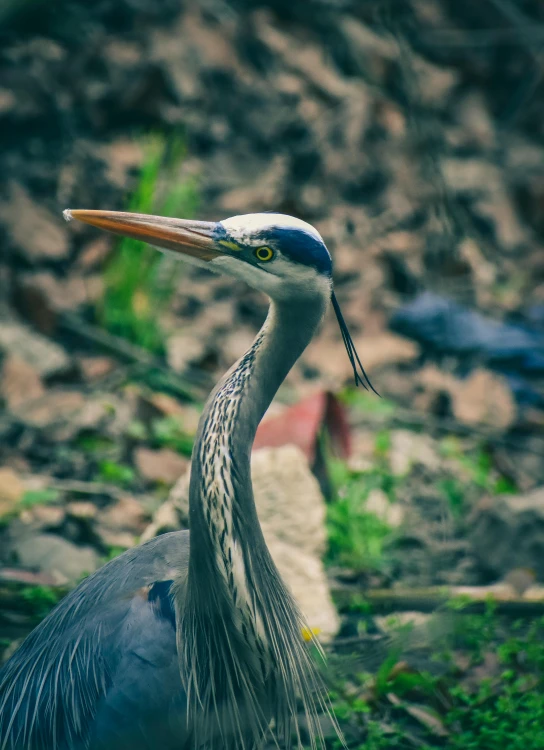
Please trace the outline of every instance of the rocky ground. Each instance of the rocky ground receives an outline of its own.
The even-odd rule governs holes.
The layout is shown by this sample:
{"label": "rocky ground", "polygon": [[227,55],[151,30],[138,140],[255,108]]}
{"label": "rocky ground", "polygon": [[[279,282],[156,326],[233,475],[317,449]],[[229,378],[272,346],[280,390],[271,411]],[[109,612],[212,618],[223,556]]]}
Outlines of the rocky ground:
{"label": "rocky ground", "polygon": [[[243,352],[265,317],[267,301],[247,287],[183,268],[171,285],[172,266],[61,218],[64,207],[154,210],[210,218],[271,209],[300,216],[318,227],[334,257],[336,290],[363,362],[382,398],[356,394],[336,322],[330,317],[281,390],[274,414],[315,392],[333,392],[350,425],[342,463],[312,462],[329,501],[328,573],[344,613],[343,638],[361,638],[361,614],[353,600],[363,591],[394,592],[424,610],[441,604],[435,586],[480,587],[502,584],[520,613],[542,584],[544,443],[544,169],[542,56],[543,10],[538,2],[417,0],[384,3],[316,0],[300,3],[205,0],[196,3],[113,0],[48,4],[36,1],[0,9],[0,119],[4,147],[0,152],[0,400],[0,602],[0,637],[7,652],[63,588],[138,541],[179,476],[187,470],[199,410],[214,380]],[[383,726],[383,698],[395,712],[394,699],[375,685]],[[451,730],[441,721],[433,730],[444,745]],[[335,432],[325,414],[312,430]],[[427,732],[432,719],[410,718]],[[139,279],[133,268],[153,269]]]}

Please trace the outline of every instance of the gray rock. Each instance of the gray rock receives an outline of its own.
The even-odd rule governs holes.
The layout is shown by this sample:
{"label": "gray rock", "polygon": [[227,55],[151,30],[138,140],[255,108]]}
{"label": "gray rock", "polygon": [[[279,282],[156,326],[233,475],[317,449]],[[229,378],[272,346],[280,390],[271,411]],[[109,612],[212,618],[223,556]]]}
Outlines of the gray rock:
{"label": "gray rock", "polygon": [[482,565],[499,577],[503,577],[516,568],[528,568],[533,569],[539,581],[544,581],[544,486],[523,495],[487,498],[477,506],[469,525],[469,539],[474,554]]}
{"label": "gray rock", "polygon": [[13,551],[21,567],[36,571],[49,573],[55,577],[59,583],[68,582],[77,582],[86,574],[94,572],[100,565],[99,555],[92,549],[88,547],[79,547],[58,536],[51,534],[40,534],[20,539],[14,544]]}
{"label": "gray rock", "polygon": [[431,472],[439,471],[441,463],[436,442],[428,435],[416,433],[412,431],[399,429],[391,432],[391,445],[389,461],[392,473],[396,476],[403,476],[409,473],[414,466],[423,466]]}
{"label": "gray rock", "polygon": [[69,369],[70,359],[62,347],[15,320],[0,320],[0,350],[7,354],[16,355],[27,363],[42,377],[53,375]]}
{"label": "gray rock", "polygon": [[9,187],[9,198],[0,204],[0,218],[8,229],[12,243],[30,262],[38,262],[44,260],[61,260],[67,257],[70,251],[70,246],[66,229],[61,217],[50,212],[40,203],[36,202],[24,188],[18,183],[12,182]]}
{"label": "gray rock", "polygon": [[170,367],[176,372],[182,372],[192,363],[198,362],[204,356],[207,344],[205,339],[194,336],[194,332],[186,332],[184,333],[178,333],[170,337],[167,342],[167,360]]}

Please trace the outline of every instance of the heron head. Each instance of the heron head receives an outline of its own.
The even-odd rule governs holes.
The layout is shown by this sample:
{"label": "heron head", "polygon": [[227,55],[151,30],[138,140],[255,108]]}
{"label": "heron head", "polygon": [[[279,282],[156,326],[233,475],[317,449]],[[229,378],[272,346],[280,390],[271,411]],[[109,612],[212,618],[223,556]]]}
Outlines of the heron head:
{"label": "heron head", "polygon": [[280,298],[298,294],[321,294],[330,297],[332,266],[331,257],[318,231],[308,223],[291,216],[274,213],[260,213],[235,216],[219,222],[206,222],[122,212],[79,210],[63,212],[68,220],[73,218],[111,232],[141,240],[190,263],[243,280],[274,298]]}
{"label": "heron head", "polygon": [[206,222],[133,213],[93,210],[65,210],[64,217],[68,220],[75,219],[107,231],[146,242],[161,250],[195,265],[240,279],[261,290],[277,301],[321,297],[332,301],[349,357],[354,369],[356,381],[365,384],[357,370],[357,364],[364,379],[368,382],[361,365],[332,289],[332,259],[321,236],[313,226],[295,217],[276,213],[259,213],[235,216],[219,222]]}

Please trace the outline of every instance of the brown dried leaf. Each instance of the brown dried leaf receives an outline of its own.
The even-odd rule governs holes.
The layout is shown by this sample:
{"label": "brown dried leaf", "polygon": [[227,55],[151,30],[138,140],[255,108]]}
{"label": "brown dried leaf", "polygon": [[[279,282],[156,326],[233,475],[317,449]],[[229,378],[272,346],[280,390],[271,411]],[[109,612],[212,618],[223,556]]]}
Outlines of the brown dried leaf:
{"label": "brown dried leaf", "polygon": [[477,369],[465,380],[457,381],[454,387],[452,405],[454,416],[460,421],[469,425],[481,424],[500,429],[506,429],[512,425],[516,418],[516,407],[510,390],[504,379],[487,370]]}
{"label": "brown dried leaf", "polygon": [[25,361],[17,355],[10,355],[5,359],[2,370],[2,374],[0,384],[0,392],[6,403],[8,409],[15,409],[19,406],[32,400],[41,397],[45,392],[40,376],[33,366]]}
{"label": "brown dried leaf", "polygon": [[94,357],[80,357],[78,360],[78,365],[85,380],[92,381],[99,379],[110,373],[116,366],[115,360],[109,357],[103,356],[98,356]]}
{"label": "brown dried leaf", "polygon": [[85,403],[85,398],[81,392],[73,390],[48,391],[34,403],[26,404],[21,404],[16,413],[23,422],[32,426],[42,428],[70,421],[81,410]]}
{"label": "brown dried leaf", "polygon": [[8,513],[12,512],[23,495],[25,490],[24,485],[18,474],[8,467],[0,467],[0,517]]}
{"label": "brown dried leaf", "polygon": [[189,464],[189,461],[172,450],[167,448],[156,450],[143,447],[135,448],[134,455],[134,461],[137,468],[142,477],[147,480],[153,482],[163,482],[167,484],[174,484],[177,480],[186,470]]}

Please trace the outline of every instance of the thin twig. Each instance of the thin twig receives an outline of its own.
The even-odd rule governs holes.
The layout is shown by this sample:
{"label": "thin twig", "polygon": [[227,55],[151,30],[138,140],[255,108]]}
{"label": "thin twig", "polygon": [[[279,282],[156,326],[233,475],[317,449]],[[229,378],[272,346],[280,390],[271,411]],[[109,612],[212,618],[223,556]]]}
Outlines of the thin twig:
{"label": "thin twig", "polygon": [[111,484],[96,482],[88,482],[76,480],[63,480],[41,475],[31,475],[31,480],[42,480],[48,489],[57,491],[63,493],[70,493],[84,495],[105,495],[117,499],[119,499],[127,496],[127,491],[121,488]]}
{"label": "thin twig", "polygon": [[103,329],[83,321],[75,315],[67,314],[62,317],[61,326],[66,330],[90,341],[115,355],[143,366],[147,371],[154,370],[159,371],[173,388],[192,401],[199,401],[207,394],[207,387],[189,383],[186,379],[175,373],[159,358],[142,348],[120,337],[114,335]]}

